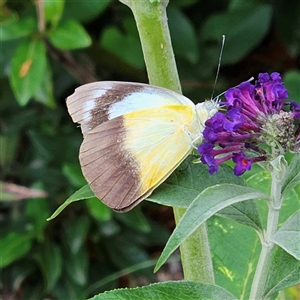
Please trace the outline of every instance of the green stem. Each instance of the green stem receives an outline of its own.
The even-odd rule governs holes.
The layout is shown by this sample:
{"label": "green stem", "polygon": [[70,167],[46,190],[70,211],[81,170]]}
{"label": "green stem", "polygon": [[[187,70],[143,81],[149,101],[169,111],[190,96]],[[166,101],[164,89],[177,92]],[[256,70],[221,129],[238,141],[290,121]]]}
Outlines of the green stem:
{"label": "green stem", "polygon": [[263,239],[262,244],[262,248],[258,262],[251,289],[250,295],[250,299],[257,300],[263,299],[264,294],[264,290],[267,279],[268,271],[269,271],[272,258],[272,251],[275,245],[272,241],[272,237],[276,232],[278,227],[279,215],[280,210],[282,202],[281,191],[282,186],[284,170],[282,171],[274,169],[271,172],[272,180],[270,200],[268,204],[269,208],[268,214],[267,227]]}
{"label": "green stem", "polygon": [[[206,223],[204,223],[190,236],[182,243],[180,247],[181,259],[182,264],[184,273],[184,277],[186,280],[195,281],[214,284],[214,276],[208,237]],[[185,209],[175,208],[174,209],[175,220],[177,224],[185,212]]]}
{"label": "green stem", "polygon": [[[167,22],[166,8],[168,0],[153,1],[147,0],[140,1],[134,0],[119,0],[130,7],[133,13],[136,22],[140,37],[143,51],[150,84],[164,87],[172,90],[181,93],[181,87],[178,75]],[[185,280],[199,281],[209,283],[214,283],[214,278],[211,258],[206,228],[206,226],[202,226],[195,231],[189,238],[184,241],[180,247],[184,276]],[[174,212],[175,220],[177,225],[185,210],[174,207]]]}
{"label": "green stem", "polygon": [[258,300],[263,298],[264,290],[271,261],[272,257],[272,251],[275,245],[274,243],[270,241],[270,237],[273,235],[270,233],[277,230],[279,214],[279,210],[269,207],[268,218],[268,222],[267,229],[264,240],[262,243],[262,248],[258,262],[251,289],[250,295],[250,299]]}
{"label": "green stem", "polygon": [[119,0],[130,7],[134,16],[138,30],[141,42],[150,84],[165,87],[181,94],[181,87],[177,71],[176,64],[172,47],[170,35],[167,22],[166,7],[168,3],[168,0],[160,0],[160,2],[152,3],[148,0],[139,1],[135,0]]}

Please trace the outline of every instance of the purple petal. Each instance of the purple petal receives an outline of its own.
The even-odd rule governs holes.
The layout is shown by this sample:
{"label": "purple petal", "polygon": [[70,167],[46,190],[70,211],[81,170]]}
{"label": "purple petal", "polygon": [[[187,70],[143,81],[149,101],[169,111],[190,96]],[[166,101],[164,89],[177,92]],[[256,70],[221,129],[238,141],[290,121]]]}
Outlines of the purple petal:
{"label": "purple petal", "polygon": [[228,118],[225,121],[223,126],[225,130],[229,131],[227,132],[232,132],[236,130],[242,125],[244,124],[244,119],[240,111],[236,108],[233,108],[229,110],[227,114]]}
{"label": "purple petal", "polygon": [[290,110],[292,111],[293,115],[294,118],[299,119],[300,119],[300,104],[296,102],[292,102],[288,103],[290,104]]}
{"label": "purple petal", "polygon": [[233,156],[232,160],[236,163],[236,166],[234,168],[234,174],[237,176],[239,176],[243,174],[246,170],[250,170],[251,169],[252,161],[246,157],[243,153],[234,153]]}
{"label": "purple petal", "polygon": [[274,82],[281,82],[281,78],[280,73],[276,72],[273,72],[273,74],[272,72],[270,76],[271,78]]}
{"label": "purple petal", "polygon": [[258,77],[258,81],[263,84],[263,83],[268,82],[270,81],[270,77],[268,73],[259,73]]}

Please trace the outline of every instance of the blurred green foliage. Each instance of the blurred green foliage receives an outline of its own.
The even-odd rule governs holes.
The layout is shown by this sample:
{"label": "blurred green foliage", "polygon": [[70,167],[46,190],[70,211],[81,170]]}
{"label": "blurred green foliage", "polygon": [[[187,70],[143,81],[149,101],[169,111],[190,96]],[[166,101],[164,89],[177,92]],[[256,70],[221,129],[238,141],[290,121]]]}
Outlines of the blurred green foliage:
{"label": "blurred green foliage", "polygon": [[[94,198],[74,203],[55,219],[49,222],[45,221],[72,193],[85,184],[78,162],[78,149],[82,139],[80,131],[72,122],[66,110],[65,99],[78,85],[97,80],[119,80],[148,82],[137,31],[130,10],[120,2],[107,0],[89,1],[82,0],[32,1],[8,1],[1,1],[1,16],[0,37],[1,41],[0,74],[1,86],[0,155],[1,179],[0,241],[1,253],[1,288],[3,295],[12,296],[18,299],[83,299],[98,292],[114,288],[120,284],[115,273],[152,259],[154,249],[165,244],[169,234],[166,224],[171,220],[166,216],[161,223],[151,217],[153,209],[158,216],[161,212],[156,206],[146,203],[127,214],[115,214]],[[272,1],[263,0],[241,1],[170,0],[168,11],[169,23],[174,49],[184,93],[196,102],[210,97],[219,57],[221,36],[226,35],[221,71],[215,93],[223,92],[227,88],[262,72],[278,71],[282,73],[292,99],[300,102],[300,88],[299,55],[300,1],[290,0],[287,6],[284,0]],[[144,269],[136,268],[137,274],[148,278],[148,282],[154,281],[152,267]],[[36,197],[35,190],[46,191],[47,197]],[[8,183],[18,184],[13,190]],[[129,282],[134,277],[126,277]]]}

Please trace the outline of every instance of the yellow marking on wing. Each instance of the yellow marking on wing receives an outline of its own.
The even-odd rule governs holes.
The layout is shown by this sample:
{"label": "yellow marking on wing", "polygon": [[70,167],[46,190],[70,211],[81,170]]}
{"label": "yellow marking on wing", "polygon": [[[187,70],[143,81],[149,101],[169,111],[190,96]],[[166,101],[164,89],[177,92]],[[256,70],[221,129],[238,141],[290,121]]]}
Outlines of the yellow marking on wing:
{"label": "yellow marking on wing", "polygon": [[138,170],[141,183],[141,191],[145,192],[156,187],[167,178],[184,159],[189,154],[192,149],[191,145],[193,138],[187,132],[194,134],[197,130],[196,114],[194,109],[185,105],[169,105],[137,111],[123,115],[123,119],[126,130],[126,137],[124,141],[124,149],[130,153],[134,158],[138,165]]}

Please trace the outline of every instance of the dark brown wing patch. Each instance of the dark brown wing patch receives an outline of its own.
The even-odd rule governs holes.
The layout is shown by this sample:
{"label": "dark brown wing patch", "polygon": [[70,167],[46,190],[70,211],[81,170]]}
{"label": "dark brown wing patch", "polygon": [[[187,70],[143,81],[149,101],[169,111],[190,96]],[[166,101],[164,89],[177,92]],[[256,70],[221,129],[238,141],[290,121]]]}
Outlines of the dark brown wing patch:
{"label": "dark brown wing patch", "polygon": [[130,209],[138,203],[141,199],[137,201],[141,196],[139,188],[140,187],[139,166],[135,160],[123,147],[123,142],[126,135],[126,131],[123,125],[123,118],[120,116],[98,126],[88,133],[85,137],[81,147],[79,157],[83,173],[96,196],[102,200],[109,207],[117,211],[125,211]]}
{"label": "dark brown wing patch", "polygon": [[67,98],[67,106],[74,123],[80,123],[83,135],[109,119],[108,116],[109,110],[112,105],[122,100],[126,97],[133,93],[140,91],[143,87],[142,85],[132,84],[127,84],[115,82],[96,82],[92,83],[86,84],[77,88],[73,94]]}

